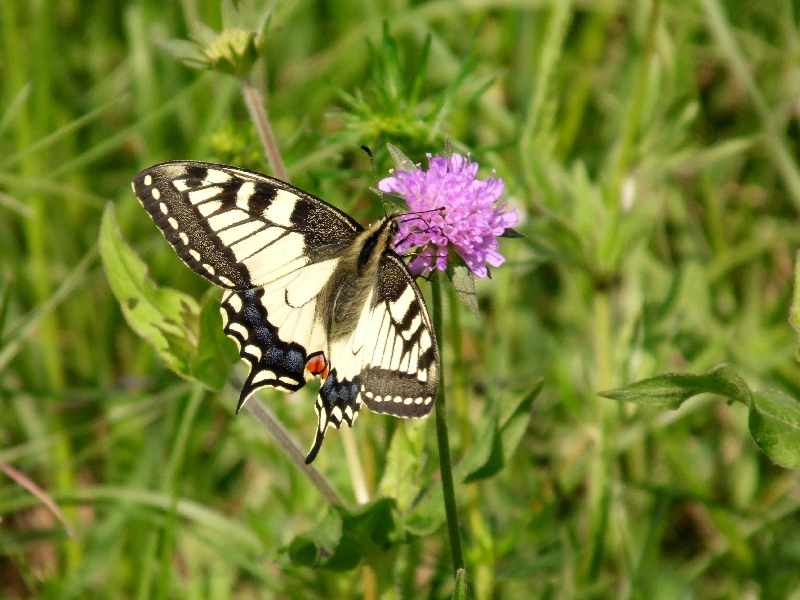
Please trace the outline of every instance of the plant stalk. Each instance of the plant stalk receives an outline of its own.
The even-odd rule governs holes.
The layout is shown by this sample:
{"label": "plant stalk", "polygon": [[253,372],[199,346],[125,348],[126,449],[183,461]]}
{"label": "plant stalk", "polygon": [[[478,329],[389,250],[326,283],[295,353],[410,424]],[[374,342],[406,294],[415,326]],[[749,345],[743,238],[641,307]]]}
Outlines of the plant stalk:
{"label": "plant stalk", "polygon": [[288,176],[268,117],[265,103],[262,95],[252,82],[246,79],[241,79],[240,83],[244,99],[251,117],[255,125],[272,171],[275,177],[283,181],[288,181]]}
{"label": "plant stalk", "polygon": [[[458,521],[447,427],[446,419],[445,388],[444,376],[440,367],[440,380],[435,405],[436,430],[445,510],[454,573],[465,567]],[[432,318],[440,355],[442,354],[443,318],[441,283],[441,275],[438,271],[431,279],[433,312]]]}

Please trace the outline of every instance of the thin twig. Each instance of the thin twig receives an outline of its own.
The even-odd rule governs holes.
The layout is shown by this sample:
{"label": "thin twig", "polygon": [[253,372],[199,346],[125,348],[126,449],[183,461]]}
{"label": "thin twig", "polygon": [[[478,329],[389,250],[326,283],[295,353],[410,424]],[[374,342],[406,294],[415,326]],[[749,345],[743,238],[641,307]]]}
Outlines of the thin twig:
{"label": "thin twig", "polygon": [[75,532],[54,500],[42,489],[26,476],[16,469],[4,463],[0,463],[0,470],[40,500],[63,525],[69,537],[75,540]]}
{"label": "thin twig", "polygon": [[275,441],[289,458],[317,489],[328,502],[333,505],[345,506],[344,501],[320,472],[312,465],[305,465],[305,454],[291,437],[286,429],[275,416],[273,412],[257,398],[250,398],[246,404],[246,406],[254,416],[272,436]]}
{"label": "thin twig", "polygon": [[245,102],[257,130],[273,173],[275,177],[284,181],[288,181],[288,177],[267,113],[264,99],[258,89],[248,79],[241,79],[240,83]]}

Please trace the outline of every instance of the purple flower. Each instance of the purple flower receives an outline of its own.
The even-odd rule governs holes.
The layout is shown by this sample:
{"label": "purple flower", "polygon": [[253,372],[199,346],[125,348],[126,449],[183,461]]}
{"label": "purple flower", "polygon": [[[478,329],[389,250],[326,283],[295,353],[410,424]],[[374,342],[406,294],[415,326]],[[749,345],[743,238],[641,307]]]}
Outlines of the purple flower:
{"label": "purple flower", "polygon": [[395,249],[402,254],[412,247],[422,247],[421,253],[409,263],[409,269],[415,275],[426,274],[434,269],[445,270],[447,266],[448,249],[452,247],[477,277],[486,277],[488,273],[487,264],[496,267],[505,262],[498,250],[498,236],[518,222],[517,210],[505,210],[507,202],[493,207],[504,191],[504,180],[493,177],[483,180],[475,179],[479,165],[458,154],[445,158],[428,156],[429,170],[416,169],[411,171],[395,170],[394,176],[381,180],[378,187],[381,191],[399,193],[409,205],[410,213],[400,216]]}

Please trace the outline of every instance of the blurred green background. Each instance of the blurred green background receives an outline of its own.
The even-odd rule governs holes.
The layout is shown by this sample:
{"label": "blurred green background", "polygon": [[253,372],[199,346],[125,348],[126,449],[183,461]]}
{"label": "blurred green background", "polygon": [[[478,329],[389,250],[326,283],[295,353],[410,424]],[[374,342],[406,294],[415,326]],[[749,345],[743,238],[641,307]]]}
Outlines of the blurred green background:
{"label": "blurred green background", "polygon": [[[481,443],[495,402],[545,379],[519,446],[494,477],[456,486],[472,598],[751,598],[800,599],[800,474],[773,465],[748,435],[746,407],[705,394],[670,412],[598,398],[597,392],[667,371],[698,373],[728,361],[754,389],[774,388],[800,397],[796,335],[788,323],[800,204],[800,4],[788,1],[655,0],[649,1],[290,1],[240,5],[243,26],[252,28],[271,9],[252,80],[266,94],[269,116],[292,182],[367,223],[381,214],[368,161],[359,144],[375,149],[379,178],[392,166],[384,145],[392,142],[417,162],[443,150],[445,139],[506,181],[506,197],[521,214],[524,239],[503,242],[507,263],[479,284],[480,320],[448,296],[443,344],[452,450],[456,462]],[[122,233],[148,266],[154,281],[200,298],[210,285],[181,264],[130,191],[130,179],[141,168],[169,159],[212,160],[270,172],[235,76],[187,68],[163,44],[224,26],[219,1],[0,0],[0,467],[0,598],[449,598],[454,588],[442,519],[425,529],[397,528],[370,567],[339,570],[306,567],[286,549],[326,513],[327,504],[248,413],[233,416],[239,391],[232,384],[215,393],[179,377],[128,327],[106,281],[97,245],[102,210],[113,201]],[[354,431],[371,495],[384,493],[392,439],[416,426],[364,413]],[[291,395],[260,394],[303,447],[314,435],[313,391]],[[409,479],[419,501],[439,485],[433,419],[425,420]],[[340,434],[331,431],[316,464],[347,502],[355,502]],[[59,506],[73,536],[19,477],[25,475]]]}

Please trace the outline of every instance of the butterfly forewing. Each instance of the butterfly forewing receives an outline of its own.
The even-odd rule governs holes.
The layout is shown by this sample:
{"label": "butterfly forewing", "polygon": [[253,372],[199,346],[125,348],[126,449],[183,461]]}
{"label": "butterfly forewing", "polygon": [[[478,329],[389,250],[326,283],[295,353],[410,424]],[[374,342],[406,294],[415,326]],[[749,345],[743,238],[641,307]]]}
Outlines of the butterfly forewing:
{"label": "butterfly forewing", "polygon": [[306,462],[314,460],[328,428],[353,423],[363,402],[376,412],[402,417],[420,417],[429,413],[439,385],[439,358],[434,332],[420,290],[400,257],[391,248],[390,216],[365,230],[348,215],[295,187],[251,171],[210,163],[178,161],[157,165],[139,173],[133,180],[134,192],[182,259],[194,270],[225,289],[221,307],[225,333],[233,339],[251,369],[240,396],[239,408],[256,389],[268,386],[296,392],[313,376],[321,377],[322,383],[316,405],[319,426]]}
{"label": "butterfly forewing", "polygon": [[362,228],[348,216],[317,198],[283,182],[246,170],[210,163],[177,161],[157,165],[139,173],[133,180],[133,191],[179,255],[191,268],[217,285],[230,289],[245,290],[266,284],[307,265],[334,257],[352,243]]}

